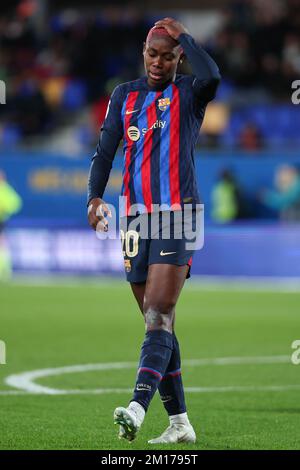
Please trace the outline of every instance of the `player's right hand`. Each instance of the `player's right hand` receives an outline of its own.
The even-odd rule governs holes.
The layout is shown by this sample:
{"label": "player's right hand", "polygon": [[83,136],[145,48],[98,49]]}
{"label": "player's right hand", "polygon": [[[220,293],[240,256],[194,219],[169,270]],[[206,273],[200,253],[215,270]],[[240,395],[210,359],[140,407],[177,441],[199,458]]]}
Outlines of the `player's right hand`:
{"label": "player's right hand", "polygon": [[94,230],[107,231],[108,229],[108,221],[106,217],[112,217],[111,210],[107,206],[105,202],[100,198],[94,198],[89,202],[88,209],[88,220],[89,224]]}
{"label": "player's right hand", "polygon": [[155,22],[155,26],[165,28],[169,34],[173,39],[178,40],[179,36],[183,33],[189,33],[187,29],[179,22],[174,19],[174,18],[167,17],[159,21]]}

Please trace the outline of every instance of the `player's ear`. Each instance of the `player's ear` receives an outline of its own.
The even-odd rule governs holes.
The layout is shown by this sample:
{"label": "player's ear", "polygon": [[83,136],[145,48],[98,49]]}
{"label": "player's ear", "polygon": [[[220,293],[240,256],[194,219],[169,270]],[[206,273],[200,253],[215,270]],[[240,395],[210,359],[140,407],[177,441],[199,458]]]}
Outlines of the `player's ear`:
{"label": "player's ear", "polygon": [[176,49],[177,49],[177,54],[179,54],[179,57],[178,64],[182,65],[181,64],[183,63],[185,56],[183,49],[179,44]]}
{"label": "player's ear", "polygon": [[145,53],[146,47],[146,42],[144,42],[143,45],[143,55]]}
{"label": "player's ear", "polygon": [[183,64],[186,58],[185,54],[183,52],[180,56],[179,63],[181,66]]}

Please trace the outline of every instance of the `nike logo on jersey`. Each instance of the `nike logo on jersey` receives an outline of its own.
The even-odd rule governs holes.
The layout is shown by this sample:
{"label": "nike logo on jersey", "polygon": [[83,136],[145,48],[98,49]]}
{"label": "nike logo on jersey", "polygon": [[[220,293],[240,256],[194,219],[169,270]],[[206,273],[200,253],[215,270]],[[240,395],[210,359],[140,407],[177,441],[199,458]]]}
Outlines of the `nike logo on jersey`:
{"label": "nike logo on jersey", "polygon": [[135,110],[130,110],[132,111],[128,110],[126,111],[126,115],[130,115],[131,114],[139,111],[139,109]]}
{"label": "nike logo on jersey", "polygon": [[174,254],[177,252],[165,252],[162,250],[161,249],[160,256],[164,256]]}

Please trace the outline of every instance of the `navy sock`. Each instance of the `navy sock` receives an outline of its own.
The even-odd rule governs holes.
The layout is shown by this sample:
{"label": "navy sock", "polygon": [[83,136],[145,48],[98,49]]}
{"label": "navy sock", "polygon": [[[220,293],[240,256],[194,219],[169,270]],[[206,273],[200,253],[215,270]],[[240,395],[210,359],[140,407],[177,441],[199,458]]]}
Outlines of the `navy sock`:
{"label": "navy sock", "polygon": [[169,416],[180,414],[186,412],[186,408],[184,392],[181,373],[181,364],[180,351],[179,344],[174,333],[173,338],[173,349],[171,357],[166,372],[161,381],[159,385],[159,391],[161,399],[167,412]]}
{"label": "navy sock", "polygon": [[164,374],[169,363],[173,347],[173,335],[165,330],[154,330],[146,333],[145,339],[142,346],[139,366],[135,388],[132,401],[135,401],[141,404],[146,411]]}

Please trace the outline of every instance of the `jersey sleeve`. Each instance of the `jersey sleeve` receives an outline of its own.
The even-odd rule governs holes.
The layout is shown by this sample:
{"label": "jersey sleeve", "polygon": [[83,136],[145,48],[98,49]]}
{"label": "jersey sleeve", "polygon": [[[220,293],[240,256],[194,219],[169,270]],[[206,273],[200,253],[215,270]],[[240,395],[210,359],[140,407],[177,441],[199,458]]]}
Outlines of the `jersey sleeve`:
{"label": "jersey sleeve", "polygon": [[108,106],[104,122],[100,131],[100,136],[96,150],[91,163],[88,179],[87,202],[94,198],[102,198],[107,184],[112,165],[119,143],[123,136],[123,126],[121,114],[123,102],[123,93],[122,86],[118,85],[114,90],[111,96]]}
{"label": "jersey sleeve", "polygon": [[212,100],[215,96],[217,88],[221,79],[221,76],[217,65],[215,62],[205,50],[194,41],[193,37],[184,33],[179,36],[179,41],[188,60],[191,66],[194,78],[192,85],[194,97],[197,103],[201,104],[205,104]]}

